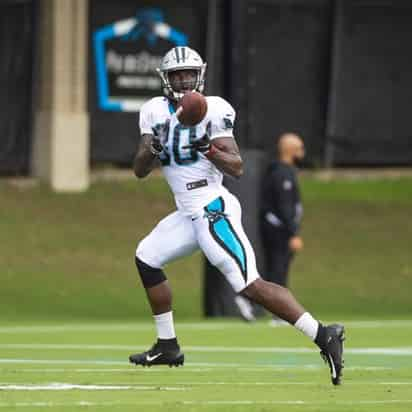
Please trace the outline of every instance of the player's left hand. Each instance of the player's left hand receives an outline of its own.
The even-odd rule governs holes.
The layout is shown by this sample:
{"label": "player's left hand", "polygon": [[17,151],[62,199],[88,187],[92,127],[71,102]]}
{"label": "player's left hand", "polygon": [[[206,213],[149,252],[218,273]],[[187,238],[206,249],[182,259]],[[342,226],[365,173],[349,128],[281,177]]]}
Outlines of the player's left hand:
{"label": "player's left hand", "polygon": [[211,141],[207,133],[200,139],[194,141],[190,144],[182,147],[184,148],[182,149],[193,149],[202,153],[208,153],[211,147]]}

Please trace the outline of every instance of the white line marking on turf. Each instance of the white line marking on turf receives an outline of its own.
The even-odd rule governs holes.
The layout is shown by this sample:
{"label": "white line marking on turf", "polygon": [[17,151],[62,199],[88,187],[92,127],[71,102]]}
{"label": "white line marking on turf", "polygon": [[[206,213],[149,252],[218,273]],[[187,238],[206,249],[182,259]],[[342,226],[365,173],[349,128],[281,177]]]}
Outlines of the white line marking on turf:
{"label": "white line marking on turf", "polygon": [[[18,373],[18,372],[31,373],[98,373],[111,373],[134,374],[136,373],[136,369],[132,367],[126,367],[124,368],[116,368],[118,369],[110,368],[28,368],[8,369],[0,368],[0,371]],[[208,372],[214,370],[211,368],[191,368],[186,366],[183,368],[179,368],[179,373],[184,372],[196,373],[197,372]],[[164,368],[155,369],[151,368],[139,368],[138,371],[145,373],[165,373]]]}
{"label": "white line marking on turf", "polygon": [[320,405],[324,404],[337,405],[344,405],[373,404],[412,403],[412,400],[370,400],[362,401],[364,400],[354,401],[315,401],[293,400],[270,400],[266,401],[246,400],[219,400],[215,401],[211,400],[212,401],[183,401],[182,403],[186,405],[206,404],[207,405],[242,405],[265,404],[270,404],[277,405],[275,404],[296,405]]}
{"label": "white line marking on turf", "polygon": [[[0,368],[0,371],[18,373],[110,373],[135,374],[137,369],[129,366],[128,366],[124,368],[16,368],[12,369],[4,368]],[[277,371],[284,371],[297,370],[301,372],[307,371],[308,372],[318,369],[324,369],[324,365],[265,365],[265,367],[235,367],[235,371],[261,372],[266,369]],[[397,368],[391,367],[359,366],[355,366],[351,367],[346,367],[344,371],[379,371],[392,370]],[[189,365],[182,368],[179,368],[178,373],[186,372],[189,373],[202,373],[209,372],[215,369],[210,367],[198,368],[191,368]],[[164,368],[139,368],[137,371],[144,373],[164,373]]]}
{"label": "white line marking on turf", "polygon": [[79,390],[96,391],[103,390],[107,391],[120,390],[135,390],[150,391],[154,390],[169,391],[183,391],[189,388],[160,386],[134,385],[110,385],[106,384],[92,385],[64,383],[49,383],[47,384],[0,384],[0,391],[58,391]]}
{"label": "white line marking on turf", "polygon": [[408,403],[412,403],[412,400],[376,400],[342,401],[315,401],[293,400],[284,400],[286,401],[278,400],[259,401],[253,400],[230,400],[226,401],[222,400],[215,401],[211,400],[212,401],[183,401],[182,403],[186,405],[195,405],[199,404],[212,405],[252,405],[256,404],[283,405],[320,405],[324,404],[331,405],[353,405],[366,404],[370,405],[377,404],[391,404]]}
{"label": "white line marking on turf", "polygon": [[374,400],[344,401],[315,401],[293,400],[270,400],[266,401],[246,400],[221,400],[172,402],[162,401],[133,401],[129,402],[115,401],[101,401],[97,402],[89,401],[59,402],[0,402],[0,408],[35,407],[43,408],[44,407],[73,407],[94,406],[98,407],[103,406],[128,406],[151,405],[166,405],[170,404],[195,405],[352,405],[350,406],[363,405],[408,404],[412,403],[412,399],[402,400],[394,399],[392,400]]}
{"label": "white line marking on turf", "polygon": [[[163,368],[158,369],[138,368],[129,364],[125,361],[96,360],[54,359],[50,360],[46,359],[11,359],[0,358],[0,364],[16,364],[63,365],[112,365],[125,366],[125,369],[119,369],[119,371],[135,371],[147,373],[165,373]],[[224,368],[234,368],[238,370],[251,371],[274,370],[309,370],[324,368],[323,365],[306,364],[298,365],[261,364],[251,363],[232,363],[190,362],[186,362],[186,367],[179,368],[179,372],[187,370],[190,373],[190,367],[201,367],[200,372],[207,370],[211,368],[215,369]],[[387,370],[398,369],[391,367],[356,366],[352,367],[346,367],[345,370]],[[73,369],[63,369],[69,371]]]}
{"label": "white line marking on turf", "polygon": [[[30,344],[8,343],[6,344],[0,344],[0,349],[7,349],[54,350],[103,350],[124,351],[143,350],[148,348],[142,345],[100,344]],[[185,350],[189,352],[233,352],[264,353],[291,353],[295,354],[300,353],[304,354],[309,353],[316,353],[315,348],[297,347],[247,347],[225,346],[186,346]],[[399,356],[412,355],[412,347],[380,347],[372,348],[345,348],[345,354],[366,355],[382,355]]]}
{"label": "white line marking on turf", "polygon": [[[39,333],[56,333],[72,331],[99,332],[97,331],[124,331],[128,332],[135,331],[148,331],[153,330],[154,326],[150,323],[128,323],[126,324],[77,324],[55,325],[37,325],[15,326],[0,326],[0,333],[30,333],[34,332]],[[237,323],[209,323],[205,322],[177,324],[177,328],[183,330],[225,330],[229,327],[238,327],[243,325],[242,320]]]}
{"label": "white line marking on turf", "polygon": [[[200,382],[191,381],[187,382],[174,382],[173,385],[196,386],[214,386],[212,385],[221,386],[229,385],[238,386],[292,386],[296,385],[303,386],[329,386],[328,382],[325,383],[301,381],[279,382],[258,382],[254,381],[246,382],[217,382],[213,381],[207,382]],[[357,381],[346,382],[345,380],[344,385],[373,385],[396,386],[404,386],[412,385],[412,382],[386,382],[366,381],[356,382]],[[109,383],[101,383],[107,385]]]}
{"label": "white line marking on turf", "polygon": [[[306,381],[274,382],[259,382],[254,381],[244,382],[232,382],[208,381],[198,382],[192,381],[173,382],[174,385],[179,385],[179,387],[171,387],[158,385],[156,386],[141,385],[136,383],[122,382],[121,385],[110,382],[101,382],[98,384],[91,384],[53,383],[38,384],[32,383],[0,383],[0,391],[3,390],[66,390],[78,389],[82,390],[181,390],[185,390],[181,386],[187,387],[196,386],[296,386],[329,386],[329,383],[310,382]],[[355,385],[359,386],[368,385],[399,386],[411,386],[412,382],[387,382],[367,381],[355,382],[357,381],[344,382],[344,385]]]}
{"label": "white line marking on turf", "polygon": [[[0,358],[0,364],[34,364],[57,365],[116,365],[123,366],[127,365],[124,370],[125,372],[130,371],[140,373],[164,373],[165,369],[161,367],[157,369],[151,368],[142,368],[131,365],[124,361],[95,360],[78,360],[54,359],[50,360],[44,359],[4,359]],[[184,368],[179,368],[179,373],[186,370],[190,373],[189,367],[201,367],[200,371],[210,370],[210,368],[217,369],[225,369],[230,368],[240,370],[256,371],[267,370],[289,370],[293,369],[302,370],[312,370],[318,368],[325,368],[321,365],[313,365],[309,364],[297,365],[285,365],[267,364],[245,363],[227,363],[223,362],[219,363],[203,362],[186,362]],[[166,368],[167,370],[172,371],[177,369]],[[68,371],[72,369],[67,369]]]}
{"label": "white line marking on turf", "polygon": [[[0,358],[0,364],[44,364],[48,365],[57,364],[57,365],[61,364],[76,365],[80,364],[91,365],[129,365],[129,370],[135,370],[147,372],[152,372],[159,371],[162,369],[150,369],[136,368],[136,366],[128,364],[128,361],[95,360],[67,359],[54,359],[50,360],[44,359],[18,359]],[[219,363],[203,362],[187,362],[186,365],[191,366],[196,366],[212,368],[230,368],[245,367],[245,365],[262,368],[270,369],[277,365],[263,364],[258,366],[254,363],[227,363],[223,362]],[[292,369],[296,365],[291,365]]]}
{"label": "white line marking on turf", "polygon": [[[34,332],[55,333],[71,331],[83,331],[87,332],[102,331],[136,331],[153,330],[154,326],[150,323],[129,323],[113,324],[115,323],[103,324],[96,323],[90,324],[69,324],[60,325],[46,325],[0,326],[0,333],[29,333]],[[182,330],[226,330],[229,328],[253,328],[266,327],[266,324],[263,322],[252,325],[246,324],[241,321],[227,322],[212,322],[204,321],[200,322],[177,323],[176,328]],[[399,328],[412,326],[412,320],[374,320],[369,321],[342,321],[347,328]],[[288,325],[283,326],[288,328]]]}
{"label": "white line marking on turf", "polygon": [[125,361],[96,360],[77,360],[69,359],[71,360],[63,359],[14,359],[0,358],[0,364],[51,364],[49,365],[56,364],[70,364],[74,365],[78,364],[93,365],[125,365]]}

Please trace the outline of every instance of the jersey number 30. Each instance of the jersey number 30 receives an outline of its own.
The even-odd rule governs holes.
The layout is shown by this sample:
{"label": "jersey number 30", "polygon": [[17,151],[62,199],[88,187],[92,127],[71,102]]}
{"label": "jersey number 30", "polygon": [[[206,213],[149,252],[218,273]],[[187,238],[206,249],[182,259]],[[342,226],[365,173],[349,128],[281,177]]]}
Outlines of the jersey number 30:
{"label": "jersey number 30", "polygon": [[[161,153],[160,158],[162,165],[166,166],[170,165],[172,155],[175,163],[182,166],[192,164],[198,160],[198,152],[194,149],[183,149],[183,147],[192,143],[196,138],[196,127],[187,127],[178,123],[174,128],[171,135],[167,129],[166,135],[168,139],[164,144],[165,150]],[[169,143],[170,135],[172,136],[172,141]]]}

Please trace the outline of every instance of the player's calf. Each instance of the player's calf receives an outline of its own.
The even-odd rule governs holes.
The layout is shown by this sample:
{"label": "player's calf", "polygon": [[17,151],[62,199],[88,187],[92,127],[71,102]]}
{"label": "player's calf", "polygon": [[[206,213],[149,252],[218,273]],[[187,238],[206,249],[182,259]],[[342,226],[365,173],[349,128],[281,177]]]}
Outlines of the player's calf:
{"label": "player's calf", "polygon": [[341,325],[336,325],[324,326],[310,315],[296,300],[292,294],[288,289],[276,284],[262,280],[264,279],[257,279],[242,292],[252,300],[260,304],[272,313],[287,321],[311,339],[321,350],[321,354],[324,360],[328,363],[330,370],[332,383],[336,385],[340,384],[344,362],[343,355],[344,327]]}
{"label": "player's calf", "polygon": [[288,289],[274,283],[266,281],[261,278],[258,278],[243,290],[242,294],[246,295],[251,300],[261,305],[270,312],[292,324],[294,324],[301,316],[305,311],[303,307],[299,304]]}

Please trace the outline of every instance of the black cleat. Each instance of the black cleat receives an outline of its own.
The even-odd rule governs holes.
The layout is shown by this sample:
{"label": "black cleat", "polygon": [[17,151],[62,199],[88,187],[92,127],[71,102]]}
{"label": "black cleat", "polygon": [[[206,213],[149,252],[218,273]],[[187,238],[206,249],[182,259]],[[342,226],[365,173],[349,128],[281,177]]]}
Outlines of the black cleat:
{"label": "black cleat", "polygon": [[172,343],[159,340],[152,346],[152,348],[145,352],[137,354],[130,355],[129,358],[130,363],[133,363],[137,365],[147,366],[149,367],[153,365],[169,365],[170,367],[174,366],[178,367],[184,365],[184,354],[180,352],[180,348],[175,339]]}
{"label": "black cleat", "polygon": [[335,385],[339,385],[341,382],[342,370],[344,367],[343,351],[344,349],[343,341],[345,340],[344,333],[344,326],[337,324],[334,324],[324,327],[324,338],[321,347],[321,351],[320,353],[325,362],[328,363],[330,370],[332,383]]}

